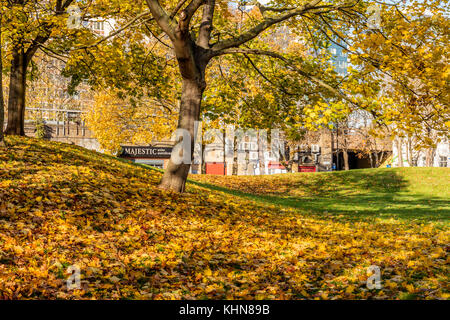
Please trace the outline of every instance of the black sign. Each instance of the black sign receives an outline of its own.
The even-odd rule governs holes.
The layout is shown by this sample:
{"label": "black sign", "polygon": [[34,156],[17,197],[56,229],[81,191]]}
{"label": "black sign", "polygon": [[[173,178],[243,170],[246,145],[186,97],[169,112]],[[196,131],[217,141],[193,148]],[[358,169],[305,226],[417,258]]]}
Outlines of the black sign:
{"label": "black sign", "polygon": [[146,158],[169,159],[172,151],[172,147],[164,147],[142,146],[122,146],[122,151],[119,157],[132,158]]}

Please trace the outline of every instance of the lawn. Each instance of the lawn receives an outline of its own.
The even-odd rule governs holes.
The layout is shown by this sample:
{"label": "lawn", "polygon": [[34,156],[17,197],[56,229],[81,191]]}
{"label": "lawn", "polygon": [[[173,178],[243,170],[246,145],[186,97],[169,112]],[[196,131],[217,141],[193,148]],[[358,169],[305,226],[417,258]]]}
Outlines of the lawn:
{"label": "lawn", "polygon": [[[75,146],[27,138],[9,138],[9,149],[0,148],[0,299],[76,298],[147,299],[419,299],[448,298],[449,170],[435,168],[357,170],[348,172],[257,177],[234,177],[192,176],[185,194],[181,195],[163,191],[156,187],[162,173],[153,169],[128,163]],[[381,271],[382,289],[369,289],[366,285],[367,267],[377,265]],[[67,268],[76,264],[81,271],[81,288],[74,290],[66,288]]]}
{"label": "lawn", "polygon": [[263,176],[225,176],[197,175],[192,177],[195,184],[226,193],[260,202],[275,203],[282,207],[288,207],[296,209],[303,213],[309,212],[314,215],[337,216],[347,219],[388,219],[392,218],[404,220],[408,222],[426,222],[432,221],[444,223],[448,225],[450,217],[450,168],[393,168],[365,169],[335,172],[309,173],[299,173]]}

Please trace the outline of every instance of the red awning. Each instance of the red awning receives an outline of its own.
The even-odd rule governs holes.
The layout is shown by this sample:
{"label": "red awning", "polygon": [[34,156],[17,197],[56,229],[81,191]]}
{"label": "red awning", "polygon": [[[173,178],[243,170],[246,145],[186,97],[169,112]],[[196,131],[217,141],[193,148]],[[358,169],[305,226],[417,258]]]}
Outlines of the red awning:
{"label": "red awning", "polygon": [[298,169],[299,172],[314,172],[316,171],[316,167],[314,166],[299,166]]}
{"label": "red awning", "polygon": [[286,169],[285,166],[284,166],[279,162],[277,162],[269,161],[268,168],[271,169],[281,169],[285,170]]}

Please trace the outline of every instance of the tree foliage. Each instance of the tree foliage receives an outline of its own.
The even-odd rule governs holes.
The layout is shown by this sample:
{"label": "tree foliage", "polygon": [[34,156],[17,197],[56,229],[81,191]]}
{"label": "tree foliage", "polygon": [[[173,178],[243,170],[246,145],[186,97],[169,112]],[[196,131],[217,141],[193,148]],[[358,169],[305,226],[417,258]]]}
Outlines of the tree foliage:
{"label": "tree foliage", "polygon": [[382,22],[379,29],[369,32],[362,32],[356,28],[351,51],[364,53],[360,55],[353,55],[354,66],[357,71],[354,78],[348,84],[354,93],[372,104],[371,110],[377,121],[389,126],[395,136],[414,136],[418,147],[433,147],[441,140],[449,137],[450,122],[449,103],[450,99],[448,87],[450,83],[449,54],[448,48],[450,41],[447,1],[429,1],[423,2],[413,1],[399,7],[384,5],[381,12]]}
{"label": "tree foliage", "polygon": [[119,99],[116,91],[103,91],[95,95],[94,103],[87,111],[84,116],[87,125],[99,142],[102,149],[111,154],[117,154],[121,145],[132,144],[147,144],[164,139],[168,140],[176,125],[177,113],[171,113],[150,99],[135,101],[131,99]]}

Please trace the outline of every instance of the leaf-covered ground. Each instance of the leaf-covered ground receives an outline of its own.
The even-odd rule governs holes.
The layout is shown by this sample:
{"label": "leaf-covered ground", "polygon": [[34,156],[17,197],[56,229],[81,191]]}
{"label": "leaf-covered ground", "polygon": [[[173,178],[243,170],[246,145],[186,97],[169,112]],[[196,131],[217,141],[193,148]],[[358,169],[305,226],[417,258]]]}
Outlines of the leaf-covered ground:
{"label": "leaf-covered ground", "polygon": [[[441,209],[448,212],[448,193],[436,187],[438,193],[430,201],[442,197],[441,202],[430,202],[430,220],[423,211],[419,219],[396,218],[382,215],[350,219],[346,211],[335,213],[332,207],[319,213],[318,205],[307,209],[293,203],[296,191],[303,192],[296,184],[298,174],[284,177],[279,182],[270,184],[262,177],[242,178],[244,182],[230,180],[232,190],[211,183],[226,185],[227,178],[197,177],[201,182],[190,182],[187,194],[180,195],[162,191],[155,187],[161,174],[157,171],[129,164],[74,146],[25,138],[8,138],[9,150],[0,147],[0,298],[7,299],[65,298],[198,299],[210,298],[245,299],[427,298],[448,298],[449,230],[445,214],[434,220],[433,215]],[[67,268],[70,264],[79,266],[82,274],[82,289],[66,290]],[[367,269],[372,264],[381,268],[382,289],[367,289]],[[442,170],[434,175],[444,175],[442,182],[448,191],[449,172]],[[393,193],[408,186],[386,186]],[[345,190],[340,190],[339,202],[345,200]],[[427,183],[427,175],[424,171],[423,183]],[[304,195],[308,200],[315,199],[310,195]]]}

